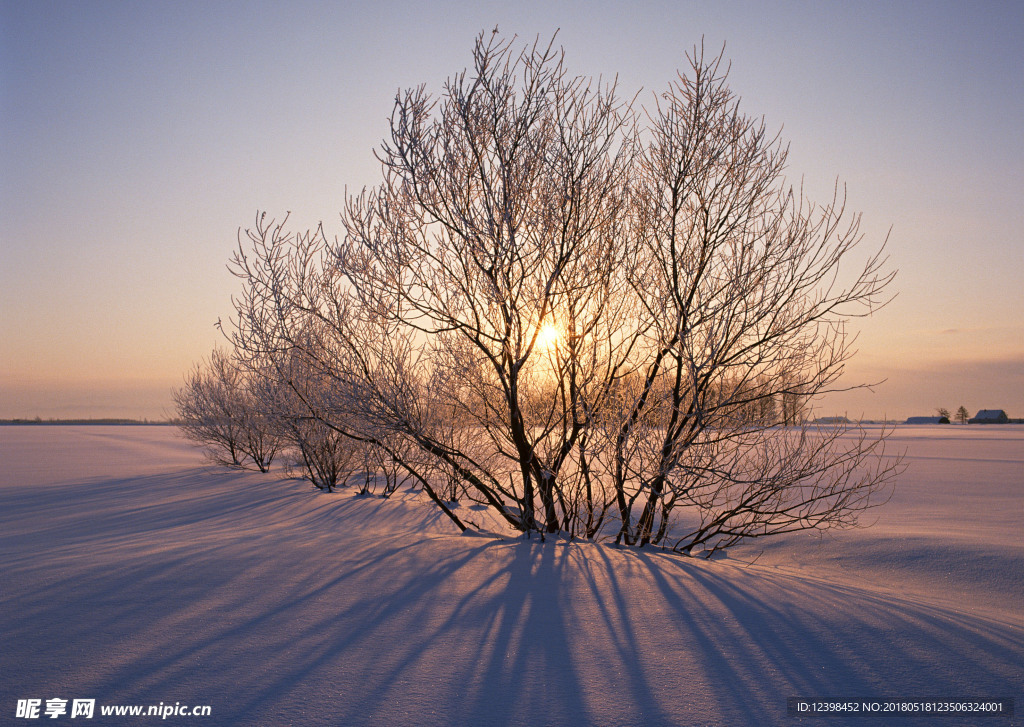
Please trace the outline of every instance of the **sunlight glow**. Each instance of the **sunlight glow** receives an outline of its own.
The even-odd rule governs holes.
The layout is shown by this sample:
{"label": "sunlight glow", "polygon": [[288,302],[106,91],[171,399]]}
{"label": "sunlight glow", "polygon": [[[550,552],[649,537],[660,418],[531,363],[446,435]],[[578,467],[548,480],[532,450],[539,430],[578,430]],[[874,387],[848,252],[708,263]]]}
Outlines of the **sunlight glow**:
{"label": "sunlight glow", "polygon": [[549,324],[544,324],[540,329],[537,336],[536,347],[543,352],[550,352],[556,350],[561,338],[561,333],[556,326]]}

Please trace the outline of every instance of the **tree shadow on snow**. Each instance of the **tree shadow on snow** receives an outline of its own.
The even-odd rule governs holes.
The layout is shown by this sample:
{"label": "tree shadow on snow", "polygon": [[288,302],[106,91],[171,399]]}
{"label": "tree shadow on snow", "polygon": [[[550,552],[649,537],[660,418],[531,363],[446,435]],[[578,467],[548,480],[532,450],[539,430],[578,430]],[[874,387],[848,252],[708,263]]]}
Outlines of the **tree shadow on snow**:
{"label": "tree shadow on snow", "polygon": [[[158,497],[122,494],[141,481],[92,483],[108,499],[122,497],[119,508],[79,503],[79,511],[100,518],[102,528],[76,521],[73,510],[57,512],[68,539],[45,527],[11,559],[0,648],[20,669],[4,687],[46,697],[94,698],[106,704],[211,704],[214,724],[389,724],[560,725],[793,724],[786,714],[786,697],[886,700],[1006,698],[1020,689],[1024,648],[1023,628],[930,604],[781,572],[589,544],[451,536],[422,527],[422,516],[371,499],[315,497],[242,474],[210,483],[195,471],[170,480],[140,483],[162,490]],[[250,488],[234,501],[225,495],[237,485]],[[173,496],[179,486],[195,497]]]}

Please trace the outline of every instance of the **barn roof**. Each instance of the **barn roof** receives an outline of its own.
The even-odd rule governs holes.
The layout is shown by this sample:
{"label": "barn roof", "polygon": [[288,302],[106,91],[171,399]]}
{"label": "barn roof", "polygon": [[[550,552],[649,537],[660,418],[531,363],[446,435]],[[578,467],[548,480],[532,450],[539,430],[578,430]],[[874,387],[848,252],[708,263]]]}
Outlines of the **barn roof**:
{"label": "barn roof", "polygon": [[979,419],[998,418],[1002,418],[1006,417],[1005,411],[1000,409],[1001,410],[980,410],[974,418]]}
{"label": "barn roof", "polygon": [[970,423],[1003,422],[1007,422],[1008,418],[1004,410],[980,410],[977,415],[969,420]]}

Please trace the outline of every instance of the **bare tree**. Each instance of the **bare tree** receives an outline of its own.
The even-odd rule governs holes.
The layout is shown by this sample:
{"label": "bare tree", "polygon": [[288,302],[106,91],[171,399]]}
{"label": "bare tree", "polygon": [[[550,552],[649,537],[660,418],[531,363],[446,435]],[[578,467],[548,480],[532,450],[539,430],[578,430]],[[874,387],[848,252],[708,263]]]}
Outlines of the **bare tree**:
{"label": "bare tree", "polygon": [[243,392],[244,400],[244,423],[242,431],[242,449],[258,470],[265,473],[269,471],[271,464],[283,445],[283,441],[277,426],[264,409],[261,402],[253,396],[251,391],[247,390]]}
{"label": "bare tree", "polygon": [[[517,529],[556,531],[573,518],[559,480],[588,424],[582,392],[597,383],[603,362],[587,335],[606,328],[626,302],[613,294],[624,282],[617,273],[627,251],[616,238],[627,227],[629,207],[625,189],[633,149],[628,127],[631,116],[617,100],[614,87],[597,87],[565,73],[560,52],[538,44],[518,54],[496,37],[477,40],[474,75],[463,73],[448,82],[439,109],[422,87],[399,96],[393,113],[391,142],[379,151],[386,178],[379,188],[350,200],[343,216],[347,237],[336,249],[339,265],[361,301],[390,301],[383,313],[389,325],[427,337],[421,350],[430,378],[425,389],[433,412],[449,412],[445,422],[404,411],[399,419],[408,436],[448,465],[467,484],[468,495],[488,504]],[[543,343],[544,332],[551,327],[566,338],[567,357]]]}
{"label": "bare tree", "polygon": [[380,491],[381,496],[387,498],[396,492],[401,486],[415,483],[415,476],[401,463],[413,460],[414,454],[408,442],[398,437],[394,437],[384,446],[369,444],[365,448],[366,473],[367,477],[364,492],[372,494],[376,492],[376,484],[382,477],[384,481]]}
{"label": "bare tree", "polygon": [[244,468],[248,462],[262,472],[267,472],[280,445],[279,438],[236,361],[220,349],[214,349],[208,360],[196,366],[181,389],[172,392],[180,422],[179,426],[187,437],[205,446],[209,459],[215,463]]}
{"label": "bare tree", "polygon": [[299,468],[303,476],[318,489],[330,492],[349,483],[349,479],[357,473],[358,465],[362,463],[360,453],[351,442],[319,420],[311,417],[295,417],[280,420],[281,431],[285,440],[296,457],[293,465]]}
{"label": "bare tree", "polygon": [[853,525],[859,512],[882,501],[900,462],[883,456],[884,438],[838,428],[817,431],[802,415],[807,402],[839,387],[839,377],[853,352],[845,323],[884,306],[891,277],[880,251],[850,267],[862,237],[840,196],[817,208],[784,181],[786,150],[761,122],[741,113],[720,56],[708,59],[695,48],[688,69],[641,114],[618,99],[615,86],[569,75],[552,43],[518,50],[492,33],[476,42],[473,68],[450,79],[436,100],[422,87],[399,94],[392,113],[390,138],[378,152],[384,177],[380,186],[349,198],[342,215],[344,237],[330,244],[321,229],[296,235],[261,215],[236,255],[233,267],[244,283],[233,340],[242,361],[286,353],[313,374],[313,387],[292,387],[310,416],[346,438],[380,448],[423,482],[432,499],[463,528],[430,485],[428,472],[447,471],[466,498],[486,505],[516,530],[593,537],[607,531],[623,544],[661,544],[685,552],[712,552],[746,538],[799,530]]}
{"label": "bare tree", "polygon": [[436,422],[444,420],[419,394],[420,380],[409,333],[388,325],[381,311],[385,301],[362,302],[346,284],[321,228],[296,235],[286,230],[287,216],[279,223],[259,213],[254,227],[239,235],[239,246],[231,267],[245,283],[242,294],[234,300],[237,315],[230,337],[239,360],[260,387],[263,407],[298,454],[306,476],[319,487],[330,490],[348,481],[354,463],[376,463],[385,481],[382,494],[388,495],[410,478],[419,483],[432,501],[463,531],[466,526],[439,497],[429,478],[434,462],[426,464],[414,455],[421,450],[398,424],[408,407]]}
{"label": "bare tree", "polygon": [[192,372],[187,376],[183,387],[172,392],[178,415],[179,426],[186,437],[203,446],[209,459],[215,463],[236,467],[242,466],[245,453],[244,447],[246,419],[238,370],[232,365],[229,355],[216,348],[207,361],[196,365]]}
{"label": "bare tree", "polygon": [[962,424],[966,424],[970,418],[968,410],[962,405],[958,409],[955,415],[956,421]]}
{"label": "bare tree", "polygon": [[[701,526],[676,544],[684,548],[726,546],[741,538],[852,522],[853,514],[872,503],[872,493],[894,473],[897,462],[867,467],[883,443],[859,438],[843,449],[839,433],[811,433],[801,415],[804,402],[833,389],[852,352],[843,322],[885,304],[884,291],[894,274],[884,272],[881,254],[870,255],[859,271],[847,271],[847,261],[861,240],[857,215],[848,221],[841,198],[819,209],[783,181],[786,151],[760,120],[742,115],[720,56],[709,59],[695,50],[688,70],[658,97],[635,169],[637,257],[644,262],[631,286],[650,320],[637,363],[645,384],[626,407],[615,435],[613,475],[618,493],[622,541],[644,543],[663,538],[667,530],[654,524],[682,504],[693,509]],[[779,403],[782,424],[800,428],[798,437],[772,430],[773,421],[740,415],[744,407],[765,400]],[[641,413],[657,422],[635,427]],[[635,518],[634,503],[643,507]]]}
{"label": "bare tree", "polygon": [[[326,423],[315,409],[331,397],[330,381],[312,367],[296,348],[290,351],[262,351],[260,355],[244,358],[253,384],[252,389],[260,414],[272,429],[290,458],[289,467],[297,467],[302,477],[310,481],[316,488],[330,492],[349,483],[350,479],[359,471],[364,459],[362,443],[346,436]],[[308,346],[311,337],[306,331],[301,338]]]}

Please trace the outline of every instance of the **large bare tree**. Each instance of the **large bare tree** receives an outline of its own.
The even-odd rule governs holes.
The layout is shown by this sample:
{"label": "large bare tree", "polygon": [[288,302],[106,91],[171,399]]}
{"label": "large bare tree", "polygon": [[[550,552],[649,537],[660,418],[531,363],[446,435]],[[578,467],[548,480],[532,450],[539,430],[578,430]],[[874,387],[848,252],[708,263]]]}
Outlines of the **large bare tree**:
{"label": "large bare tree", "polygon": [[[845,324],[882,306],[892,277],[879,250],[855,263],[862,235],[839,195],[821,208],[806,201],[783,177],[787,151],[760,120],[743,115],[720,56],[688,55],[689,67],[645,109],[619,99],[616,85],[569,75],[554,42],[522,48],[491,33],[477,38],[472,68],[451,78],[437,99],[421,87],[399,94],[391,116],[390,137],[378,151],[383,183],[346,200],[342,237],[329,243],[321,228],[297,235],[261,215],[236,254],[234,269],[244,282],[233,338],[240,360],[286,359],[309,369],[321,386],[296,390],[309,414],[344,436],[388,452],[425,483],[440,470],[459,481],[464,497],[485,504],[515,530],[592,537],[607,534],[626,544],[662,544],[684,552],[713,552],[745,538],[803,529],[852,525],[861,511],[883,500],[900,460],[882,456],[885,439],[839,428],[817,429],[802,415],[809,401],[835,388],[852,351]],[[463,528],[428,485],[431,497]]]}

